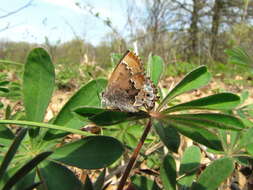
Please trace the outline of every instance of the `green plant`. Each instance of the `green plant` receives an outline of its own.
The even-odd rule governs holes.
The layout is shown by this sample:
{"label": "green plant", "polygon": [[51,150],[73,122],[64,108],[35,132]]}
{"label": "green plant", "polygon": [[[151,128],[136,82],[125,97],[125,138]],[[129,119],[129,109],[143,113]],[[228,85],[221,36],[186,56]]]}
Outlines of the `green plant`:
{"label": "green plant", "polygon": [[[45,113],[52,95],[55,84],[54,68],[50,58],[46,51],[41,48],[36,48],[29,53],[25,66],[22,89],[24,104],[25,118],[20,120],[10,117],[0,120],[0,137],[1,141],[0,156],[1,163],[5,163],[2,155],[6,155],[15,135],[7,125],[14,124],[28,129],[28,134],[20,143],[19,149],[7,165],[9,166],[1,180],[2,184],[7,184],[6,175],[11,178],[16,175],[11,172],[22,168],[28,160],[34,159],[45,152],[46,156],[39,162],[35,162],[36,169],[32,169],[26,174],[30,176],[19,180],[19,187],[15,183],[14,188],[21,188],[20,184],[38,184],[40,189],[81,189],[90,189],[94,190],[105,189],[108,183],[105,184],[105,170],[102,171],[96,181],[92,183],[88,175],[84,184],[65,166],[73,166],[83,169],[96,169],[108,167],[113,164],[109,169],[116,166],[115,162],[123,153],[124,147],[118,139],[122,140],[130,150],[137,145],[131,158],[125,157],[129,162],[118,186],[118,190],[122,190],[138,155],[150,165],[160,166],[160,177],[162,184],[157,185],[155,181],[144,176],[132,175],[129,188],[146,190],[151,189],[167,189],[202,189],[215,190],[230,176],[241,156],[250,157],[251,147],[244,151],[250,143],[246,140],[252,135],[252,128],[246,128],[240,120],[229,113],[240,104],[240,97],[231,93],[220,93],[190,101],[171,105],[172,101],[179,95],[199,88],[207,84],[212,78],[204,65],[188,73],[159,103],[155,109],[149,112],[142,110],[136,113],[124,112],[102,108],[100,104],[100,94],[106,86],[106,80],[99,79],[88,82],[73,95],[60,111],[56,117],[49,122],[43,122]],[[175,166],[175,159],[172,153],[177,153],[180,146],[180,134],[188,137],[195,142],[207,146],[207,150],[202,149],[201,145],[187,148],[181,158],[179,172]],[[157,84],[164,69],[162,58],[150,55],[147,69],[153,82]],[[153,141],[161,141],[169,152],[165,153],[159,149],[147,155],[141,151],[142,144],[149,146]],[[78,129],[91,122],[103,128],[102,133],[111,136],[95,135]],[[219,155],[214,160],[210,158],[210,163],[202,173],[198,175],[201,170],[200,155],[200,148],[207,156],[211,153]],[[68,143],[62,141],[70,132],[84,136],[85,138]],[[156,130],[147,137],[152,126]],[[139,136],[143,126],[145,126],[143,134]],[[130,124],[138,126],[131,129]],[[160,159],[160,163],[153,162]],[[5,113],[9,112],[7,107]],[[145,139],[149,140],[144,144]],[[110,129],[110,125],[115,125]],[[228,137],[232,140],[228,141]]]}
{"label": "green plant", "polygon": [[[22,129],[15,138],[12,143],[5,155],[2,159],[0,169],[0,185],[3,186],[2,190],[7,190],[12,189],[13,186],[16,186],[16,189],[31,189],[36,187],[40,185],[41,183],[42,182],[37,182],[35,183],[28,178],[32,176],[27,175],[30,171],[34,169],[37,165],[48,157],[52,152],[43,152],[37,155],[31,160],[26,163],[19,169],[16,167],[11,167],[10,164],[16,153],[21,144],[21,143],[25,136],[27,131],[27,129]],[[25,179],[26,183],[22,185],[22,182],[19,182],[23,179]],[[9,166],[11,169],[8,172],[7,170]],[[11,134],[10,130],[8,134]],[[12,175],[11,177],[8,175]],[[5,179],[1,178],[5,177]],[[4,173],[6,172],[7,174]]]}
{"label": "green plant", "polygon": [[1,72],[0,79],[0,97],[4,97],[8,99],[15,100],[20,100],[21,98],[22,93],[21,91],[21,87],[20,83],[16,82],[13,82],[7,79],[7,75],[3,73],[3,75]]}
{"label": "green plant", "polygon": [[[176,189],[176,186],[181,189],[216,189],[230,176],[234,169],[239,156],[243,155],[250,158],[250,155],[242,151],[245,146],[244,142],[246,137],[238,138],[245,128],[244,124],[237,118],[229,114],[223,114],[235,108],[240,102],[240,97],[231,93],[220,93],[171,106],[170,103],[174,98],[182,94],[204,86],[210,81],[211,77],[205,66],[201,66],[188,74],[163,98],[155,110],[149,112],[143,111],[136,113],[129,113],[106,109],[86,106],[81,107],[74,109],[76,113],[85,120],[89,120],[94,123],[100,126],[104,126],[106,131],[106,126],[117,125],[115,128],[120,125],[127,126],[122,122],[133,121],[144,119],[148,120],[147,124],[137,146],[121,179],[118,190],[122,190],[142,146],[153,124],[157,134],[169,152],[161,161],[160,168],[160,175],[164,189]],[[200,167],[200,156],[199,149],[195,147],[187,149],[181,161],[180,171],[176,171],[174,158],[171,153],[173,152],[177,153],[180,143],[179,134],[186,136],[195,142],[204,145],[209,148],[205,152],[210,152],[223,156],[216,157],[214,161],[211,159],[210,163],[201,175],[197,177]],[[143,176],[138,176],[134,175],[131,179],[132,184],[128,188],[145,190],[152,189],[160,189],[156,182]],[[156,85],[163,70],[161,59],[155,59],[148,64],[151,78]],[[234,138],[234,134],[239,134],[235,137],[236,141],[227,141],[227,136]],[[195,157],[190,156],[195,154]]]}
{"label": "green plant", "polygon": [[244,67],[251,68],[253,67],[253,60],[251,56],[243,49],[239,47],[237,47],[230,49],[226,49],[225,52],[229,57],[229,60],[228,60],[230,63],[237,64]]}
{"label": "green plant", "polygon": [[[106,83],[104,79],[93,80],[82,87],[65,105],[56,117],[48,123],[43,122],[45,114],[55,86],[55,77],[54,68],[50,57],[44,49],[40,48],[35,48],[28,55],[24,70],[22,90],[25,114],[25,118],[18,120],[14,117],[10,117],[10,106],[6,107],[6,120],[0,119],[0,137],[1,141],[0,156],[1,163],[6,172],[2,171],[1,183],[1,187],[5,188],[6,184],[8,185],[10,180],[14,189],[23,189],[35,183],[42,189],[56,189],[60,187],[64,190],[75,189],[81,189],[83,185],[81,182],[67,166],[73,166],[84,169],[94,169],[103,168],[111,164],[119,158],[123,152],[123,146],[117,139],[107,136],[95,136],[87,132],[78,130],[85,124],[72,114],[71,109],[82,105],[97,106],[101,104],[97,93],[101,92]],[[11,159],[7,156],[9,147],[16,136],[8,126],[10,124],[14,124],[21,127],[28,128],[29,135],[26,135],[24,139],[19,141],[19,149],[13,153]],[[34,166],[28,170],[24,169],[29,177],[19,178],[18,184],[13,184],[13,178],[17,179],[16,174],[25,167],[30,159]],[[84,138],[68,143],[64,143],[63,138],[70,133],[74,133],[89,137]],[[40,162],[35,160],[44,155]],[[60,143],[62,144],[60,147],[56,146]],[[10,160],[6,163],[6,158]],[[42,183],[37,184],[37,180]],[[20,139],[19,134],[16,138]],[[6,171],[6,166],[8,166],[8,170]],[[63,184],[64,180],[68,182]]]}

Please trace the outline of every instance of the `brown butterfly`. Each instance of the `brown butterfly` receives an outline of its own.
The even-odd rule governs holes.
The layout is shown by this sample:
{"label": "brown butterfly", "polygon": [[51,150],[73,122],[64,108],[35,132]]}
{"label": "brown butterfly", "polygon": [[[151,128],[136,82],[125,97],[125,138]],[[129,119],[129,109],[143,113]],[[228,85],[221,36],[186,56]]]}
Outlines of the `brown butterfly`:
{"label": "brown butterfly", "polygon": [[105,90],[102,95],[102,103],[109,107],[113,109],[120,109],[121,111],[132,112],[138,112],[141,107],[145,107],[148,111],[152,109],[155,105],[155,101],[157,101],[159,97],[157,95],[157,89],[149,78],[145,76],[144,69],[143,65],[140,59],[136,54],[129,50],[128,50],[118,64],[112,73],[109,79],[108,84]]}

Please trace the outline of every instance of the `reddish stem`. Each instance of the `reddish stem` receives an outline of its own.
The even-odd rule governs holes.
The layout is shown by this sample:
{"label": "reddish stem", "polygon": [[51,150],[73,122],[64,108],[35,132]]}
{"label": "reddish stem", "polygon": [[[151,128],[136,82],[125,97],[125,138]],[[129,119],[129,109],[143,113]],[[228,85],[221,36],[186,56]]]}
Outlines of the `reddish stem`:
{"label": "reddish stem", "polygon": [[127,179],[134,164],[144,142],[150,130],[152,125],[151,123],[151,119],[150,117],[148,124],[147,124],[143,133],[139,142],[132,155],[128,164],[120,181],[117,190],[123,190],[125,184]]}

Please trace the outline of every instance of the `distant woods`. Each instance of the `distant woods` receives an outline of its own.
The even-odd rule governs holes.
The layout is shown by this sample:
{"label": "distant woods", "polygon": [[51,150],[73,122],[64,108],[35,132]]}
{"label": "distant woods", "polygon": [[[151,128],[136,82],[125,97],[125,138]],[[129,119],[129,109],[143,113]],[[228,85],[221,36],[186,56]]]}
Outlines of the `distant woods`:
{"label": "distant woods", "polygon": [[[141,5],[134,1],[127,1],[127,6],[124,10],[127,16],[127,21],[124,33],[120,33],[118,29],[113,28],[99,45],[94,46],[86,41],[79,37],[68,42],[51,44],[47,37],[43,45],[48,49],[55,63],[61,64],[66,63],[76,64],[86,62],[99,65],[103,70],[111,64],[110,53],[122,53],[128,48],[137,47],[140,55],[146,59],[150,52],[162,56],[166,63],[171,63],[179,61],[194,61],[203,64],[211,63],[215,61],[225,62],[225,58],[224,49],[236,46],[241,46],[253,53],[253,0],[143,0]],[[9,59],[14,61],[23,62],[28,50],[37,45],[24,42],[9,42],[7,39],[0,41],[0,59]],[[109,27],[116,26],[108,20],[106,25]],[[98,13],[91,13],[99,19]]]}

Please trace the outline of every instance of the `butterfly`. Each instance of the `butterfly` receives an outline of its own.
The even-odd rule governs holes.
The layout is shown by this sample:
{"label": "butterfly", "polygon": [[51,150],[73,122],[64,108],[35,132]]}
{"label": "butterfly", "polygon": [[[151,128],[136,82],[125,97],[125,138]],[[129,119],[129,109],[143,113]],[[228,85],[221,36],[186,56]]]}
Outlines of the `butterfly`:
{"label": "butterfly", "polygon": [[140,108],[143,107],[148,111],[154,109],[155,103],[159,98],[157,95],[157,89],[150,79],[150,78],[146,76],[143,65],[139,57],[132,51],[128,50],[124,55],[115,68],[110,77],[107,86],[105,90],[102,94],[102,104],[113,109],[118,109],[122,111],[129,112],[136,112],[140,111]]}

